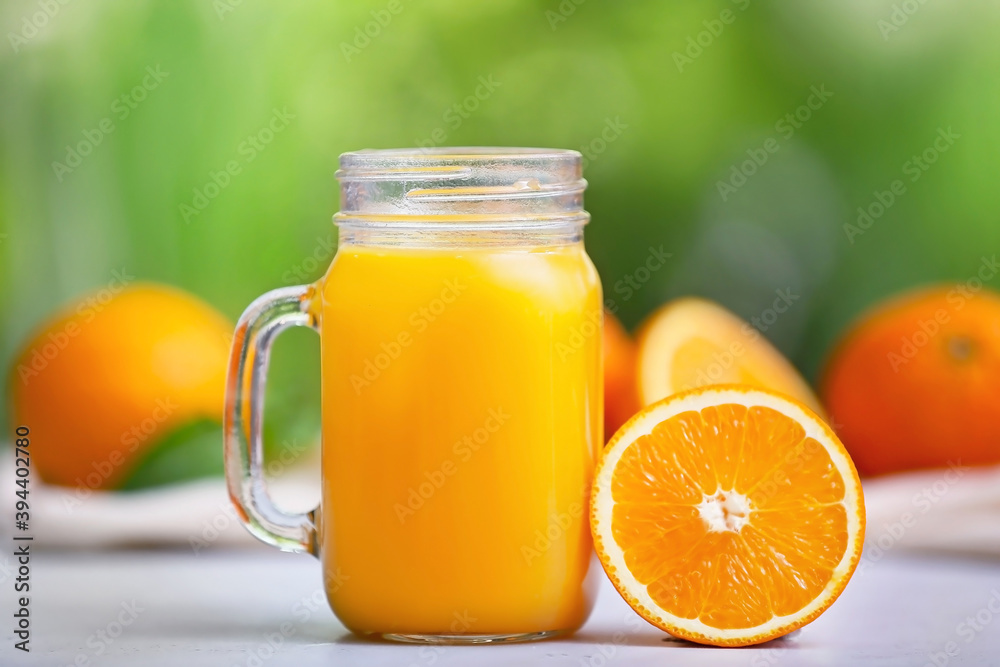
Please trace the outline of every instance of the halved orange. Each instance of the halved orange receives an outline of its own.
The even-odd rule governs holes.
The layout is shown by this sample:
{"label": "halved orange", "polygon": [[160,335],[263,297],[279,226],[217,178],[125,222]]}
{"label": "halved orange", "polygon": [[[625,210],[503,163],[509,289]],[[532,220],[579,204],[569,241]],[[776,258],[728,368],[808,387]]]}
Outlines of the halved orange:
{"label": "halved orange", "polygon": [[742,385],[720,385],[692,390],[646,407],[622,427],[604,450],[596,471],[591,504],[591,526],[598,555],[611,581],[629,605],[650,623],[678,637],[705,644],[735,646],[760,643],[789,633],[817,618],[842,593],[860,558],[865,524],[862,489],[852,461],[832,430],[802,403],[773,392]]}
{"label": "halved orange", "polygon": [[649,316],[640,328],[638,338],[637,382],[641,403],[647,405],[682,391],[708,385],[734,383],[746,384],[783,393],[800,401],[819,414],[824,414],[821,404],[806,382],[787,359],[769,343],[760,330],[714,302],[698,298],[686,297],[670,302]]}

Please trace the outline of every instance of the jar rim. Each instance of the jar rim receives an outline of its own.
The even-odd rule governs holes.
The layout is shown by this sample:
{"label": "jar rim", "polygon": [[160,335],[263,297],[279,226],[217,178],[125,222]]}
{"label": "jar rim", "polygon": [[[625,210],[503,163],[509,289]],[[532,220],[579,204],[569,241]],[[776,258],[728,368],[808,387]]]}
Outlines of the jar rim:
{"label": "jar rim", "polygon": [[446,146],[379,149],[362,149],[341,154],[340,159],[341,169],[359,165],[398,160],[433,161],[442,159],[469,160],[510,159],[537,160],[557,160],[580,161],[582,157],[581,153],[575,150],[532,147]]}
{"label": "jar rim", "polygon": [[588,219],[583,207],[583,193],[587,184],[582,175],[582,155],[577,151],[564,149],[513,147],[442,147],[427,148],[365,149],[340,155],[340,169],[335,173],[341,185],[340,210],[335,217],[337,224],[384,222],[397,225],[409,222],[461,222],[467,224],[516,224],[520,225],[583,224]]}

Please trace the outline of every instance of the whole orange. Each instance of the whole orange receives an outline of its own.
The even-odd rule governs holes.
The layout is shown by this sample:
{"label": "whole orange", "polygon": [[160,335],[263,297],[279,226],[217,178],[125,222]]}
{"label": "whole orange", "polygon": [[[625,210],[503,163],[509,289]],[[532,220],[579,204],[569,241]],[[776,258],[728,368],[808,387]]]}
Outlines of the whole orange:
{"label": "whole orange", "polygon": [[830,358],[820,387],[834,426],[862,474],[871,475],[954,464],[973,465],[1000,462],[1000,295],[981,288],[974,291],[968,284],[944,285],[903,295],[882,304],[860,319],[849,331]]}
{"label": "whole orange", "polygon": [[604,394],[605,440],[609,439],[620,427],[640,409],[636,380],[636,345],[620,321],[610,312],[605,309],[604,318]]}
{"label": "whole orange", "polygon": [[222,419],[229,344],[233,329],[229,321],[209,305],[179,289],[153,284],[118,285],[86,296],[41,325],[14,360],[9,376],[13,423],[30,428],[33,465],[46,483],[100,489],[116,487],[150,448],[175,429],[198,419]]}

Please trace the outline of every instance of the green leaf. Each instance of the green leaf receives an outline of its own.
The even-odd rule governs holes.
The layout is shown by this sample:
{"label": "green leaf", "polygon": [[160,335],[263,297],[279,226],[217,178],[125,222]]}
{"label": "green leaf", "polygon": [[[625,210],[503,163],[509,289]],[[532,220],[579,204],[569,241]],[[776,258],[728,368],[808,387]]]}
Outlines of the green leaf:
{"label": "green leaf", "polygon": [[220,476],[224,473],[223,458],[223,431],[221,422],[205,419],[190,423],[172,432],[150,449],[119,488],[128,491],[143,489],[182,482],[210,476]]}

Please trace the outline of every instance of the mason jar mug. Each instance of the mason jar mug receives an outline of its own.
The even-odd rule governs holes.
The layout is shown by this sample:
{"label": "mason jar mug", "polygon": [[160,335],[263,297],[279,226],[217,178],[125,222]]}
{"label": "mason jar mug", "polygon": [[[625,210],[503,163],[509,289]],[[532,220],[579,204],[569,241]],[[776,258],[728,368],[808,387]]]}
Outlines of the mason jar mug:
{"label": "mason jar mug", "polygon": [[[341,211],[333,218],[339,230],[338,250],[325,276],[312,285],[274,290],[255,301],[239,320],[229,371],[225,431],[227,477],[231,497],[251,533],[282,550],[312,553],[322,561],[328,600],[337,617],[354,633],[404,641],[467,643],[537,639],[572,632],[584,622],[592,607],[596,583],[587,507],[592,472],[602,440],[601,286],[583,245],[584,212],[580,154],[569,150],[470,148],[462,149],[359,151],[341,156]],[[262,474],[262,410],[269,351],[276,334],[295,325],[312,327],[321,334],[322,492],[320,507],[305,515],[283,512],[270,501]]]}

